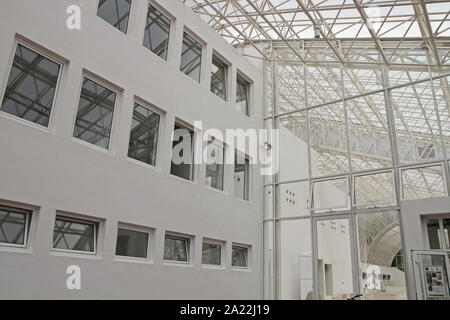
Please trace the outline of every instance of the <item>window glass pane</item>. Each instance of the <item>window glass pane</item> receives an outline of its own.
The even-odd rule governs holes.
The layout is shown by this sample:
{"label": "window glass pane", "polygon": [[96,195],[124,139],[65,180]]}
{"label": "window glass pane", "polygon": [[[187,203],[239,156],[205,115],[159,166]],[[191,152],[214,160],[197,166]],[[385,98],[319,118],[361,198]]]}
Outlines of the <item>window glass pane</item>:
{"label": "window glass pane", "polygon": [[168,49],[169,41],[169,36],[171,24],[171,20],[150,4],[149,5],[144,40],[144,46],[163,59],[167,60]]}
{"label": "window glass pane", "polygon": [[164,260],[176,261],[183,262],[188,262],[189,256],[188,252],[189,248],[189,239],[185,238],[170,236],[166,235],[165,240],[164,256]]}
{"label": "window glass pane", "polygon": [[213,142],[208,142],[208,157],[206,167],[206,185],[219,190],[223,190],[224,166],[224,147],[220,146]]}
{"label": "window glass pane", "polygon": [[360,270],[361,270],[360,279],[362,298],[364,300],[400,300],[407,299],[405,275],[403,268],[402,241],[400,226],[397,212],[378,212],[376,213],[363,213],[357,215]]}
{"label": "window glass pane", "polygon": [[142,258],[147,258],[148,233],[135,231],[119,228],[118,231],[117,241],[116,248],[116,255],[121,256],[135,257]]}
{"label": "window glass pane", "polygon": [[446,195],[442,166],[432,166],[430,167],[416,168],[403,170],[402,174],[403,200],[442,197]]}
{"label": "window glass pane", "polygon": [[221,245],[217,244],[207,243],[203,243],[202,254],[202,262],[203,264],[216,265],[221,265]]}
{"label": "window glass pane", "polygon": [[443,219],[443,226],[444,236],[446,244],[446,248],[449,249],[450,249],[450,234],[449,236],[450,230],[450,219]]}
{"label": "window glass pane", "polygon": [[298,219],[291,220],[277,221],[277,266],[275,270],[277,271],[276,279],[277,285],[277,299],[313,300],[313,276],[312,271],[313,265],[311,239],[311,219]]}
{"label": "window glass pane", "polygon": [[87,222],[80,220],[66,218],[57,216],[55,222],[53,240],[53,248],[58,249],[92,252],[96,251],[95,250],[96,223]]}
{"label": "window glass pane", "polygon": [[186,128],[176,123],[174,128],[172,153],[171,170],[171,174],[187,180],[193,180],[194,160],[194,131]]}
{"label": "window glass pane", "polygon": [[236,100],[236,104],[235,106],[237,110],[246,115],[249,115],[249,84],[244,80],[239,77],[237,77]]}
{"label": "window glass pane", "polygon": [[97,15],[113,26],[118,29],[124,33],[127,33],[127,29],[131,5],[131,0],[100,0]]}
{"label": "window glass pane", "polygon": [[134,108],[131,132],[130,136],[128,156],[139,161],[155,166],[157,153],[158,139],[160,120],[160,115],[138,104],[135,104]]}
{"label": "window glass pane", "polygon": [[277,193],[277,202],[276,202],[278,206],[277,211],[278,217],[284,217],[305,216],[310,214],[309,207],[309,181],[305,181],[293,183],[281,184],[276,187]]}
{"label": "window glass pane", "polygon": [[74,137],[98,146],[106,149],[109,147],[109,143],[115,105],[116,97],[116,93],[90,80],[84,77],[74,131]]}
{"label": "window glass pane", "polygon": [[317,181],[313,183],[313,208],[317,213],[320,209],[326,211],[339,209],[342,210],[349,209],[348,192],[348,182],[347,178],[341,178],[337,179],[324,181]]}
{"label": "window glass pane", "polygon": [[358,208],[377,207],[383,207],[396,205],[395,189],[394,189],[392,172],[387,172],[383,173],[371,174],[369,175],[355,176],[354,180],[355,182],[354,188],[355,196],[354,202]]}
{"label": "window glass pane", "polygon": [[192,37],[185,32],[183,38],[182,50],[181,63],[180,70],[187,75],[198,82],[200,82],[201,62],[202,49],[202,45],[198,42]]}
{"label": "window glass pane", "polygon": [[233,246],[232,249],[232,266],[236,267],[240,267],[247,268],[248,266],[247,255],[248,257],[248,248]]}
{"label": "window glass pane", "polygon": [[211,86],[210,90],[215,94],[225,100],[226,100],[226,89],[227,91],[226,82],[227,70],[227,66],[222,63],[214,57],[213,58],[212,62],[211,77]]}
{"label": "window glass pane", "polygon": [[437,106],[440,118],[440,122],[442,130],[442,133],[445,145],[445,150],[443,151],[447,153],[447,159],[450,159],[450,105],[450,88],[449,84],[450,80],[450,76],[442,77],[433,81],[435,91]]}
{"label": "window glass pane", "polygon": [[235,152],[234,178],[234,193],[235,197],[245,200],[249,200],[249,160],[245,157],[242,156]]}
{"label": "window glass pane", "polygon": [[442,237],[439,224],[439,220],[437,219],[431,219],[426,221],[429,245],[430,249],[442,249]]}
{"label": "window glass pane", "polygon": [[60,70],[60,65],[23,46],[18,44],[16,50],[5,93],[1,107],[1,111],[35,123],[44,127],[48,126],[54,100],[57,82]]}
{"label": "window glass pane", "polygon": [[8,208],[0,207],[0,244],[25,245],[25,233],[27,232],[26,227],[27,213],[25,213]]}

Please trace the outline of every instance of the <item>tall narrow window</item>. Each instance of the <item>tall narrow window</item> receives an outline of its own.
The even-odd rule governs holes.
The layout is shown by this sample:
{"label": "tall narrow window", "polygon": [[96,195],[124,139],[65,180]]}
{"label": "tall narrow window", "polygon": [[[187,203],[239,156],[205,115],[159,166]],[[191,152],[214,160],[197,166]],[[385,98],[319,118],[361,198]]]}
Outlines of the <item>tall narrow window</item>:
{"label": "tall narrow window", "polygon": [[210,90],[215,94],[225,100],[227,99],[227,72],[228,68],[227,65],[220,61],[217,57],[213,56],[211,74],[211,86]]}
{"label": "tall narrow window", "polygon": [[181,63],[180,70],[187,75],[198,82],[200,82],[201,65],[202,53],[202,45],[191,36],[185,32],[183,36]]}
{"label": "tall narrow window", "polygon": [[156,162],[158,139],[160,120],[160,115],[157,113],[152,111],[147,108],[135,103],[133,117],[132,126],[130,136],[128,156],[136,160],[155,166]]}
{"label": "tall narrow window", "polygon": [[55,94],[61,66],[45,57],[27,48],[18,43],[9,76],[6,89],[0,110],[12,115],[48,128],[51,113],[54,102]]}
{"label": "tall narrow window", "polygon": [[97,15],[116,28],[126,34],[127,32],[129,16],[130,15],[131,3],[132,0],[100,0],[98,8]]}
{"label": "tall narrow window", "polygon": [[118,231],[116,247],[116,255],[119,256],[141,258],[147,258],[148,254],[147,253],[148,245],[149,233],[145,232],[136,231],[123,228],[119,228]]}
{"label": "tall narrow window", "polygon": [[190,239],[188,238],[170,235],[166,234],[165,239],[164,256],[164,260],[170,261],[185,262],[189,262],[189,251]]}
{"label": "tall narrow window", "polygon": [[28,228],[31,213],[25,210],[0,206],[0,245],[17,246],[25,246],[27,242]]}
{"label": "tall narrow window", "polygon": [[177,123],[175,123],[173,138],[173,143],[171,165],[171,174],[187,180],[193,180],[194,170],[194,131],[183,126]]}
{"label": "tall narrow window", "polygon": [[211,265],[221,265],[222,246],[219,244],[207,242],[205,242],[207,241],[203,242],[202,251],[202,264]]}
{"label": "tall narrow window", "polygon": [[57,216],[55,220],[53,239],[53,248],[55,249],[73,251],[78,251],[95,253],[96,249],[97,223],[94,222],[77,219],[61,216]]}
{"label": "tall narrow window", "polygon": [[107,149],[109,146],[110,137],[116,98],[116,93],[85,77],[83,82],[74,131],[74,137],[98,146]]}
{"label": "tall narrow window", "polygon": [[162,13],[157,9],[150,4],[149,4],[148,8],[147,21],[145,32],[144,41],[144,46],[157,55],[166,61],[167,59],[169,40],[169,37],[171,24],[171,20]]}
{"label": "tall narrow window", "polygon": [[236,99],[236,109],[242,113],[248,116],[249,114],[249,90],[250,84],[240,76],[238,74],[237,78]]}
{"label": "tall narrow window", "polygon": [[234,178],[234,196],[243,200],[249,200],[249,161],[247,157],[242,156],[235,152]]}
{"label": "tall narrow window", "polygon": [[442,249],[442,239],[441,235],[440,224],[438,219],[431,219],[426,221],[428,237],[430,249]]}
{"label": "tall narrow window", "polygon": [[232,249],[232,267],[248,268],[248,248],[239,246],[233,246]]}
{"label": "tall narrow window", "polygon": [[223,190],[224,170],[224,158],[225,154],[223,144],[216,142],[210,141],[208,142],[207,153],[206,176],[206,184],[211,187],[219,190]]}

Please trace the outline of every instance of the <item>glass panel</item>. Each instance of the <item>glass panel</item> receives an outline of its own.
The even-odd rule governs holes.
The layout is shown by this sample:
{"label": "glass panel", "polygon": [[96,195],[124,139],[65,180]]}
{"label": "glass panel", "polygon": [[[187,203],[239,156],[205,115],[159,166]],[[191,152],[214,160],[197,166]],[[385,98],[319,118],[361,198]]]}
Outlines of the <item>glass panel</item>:
{"label": "glass panel", "polygon": [[166,235],[165,240],[164,256],[164,260],[176,261],[183,262],[188,262],[189,256],[188,249],[189,251],[189,239],[185,238],[170,236]]}
{"label": "glass panel", "polygon": [[149,234],[145,232],[141,232],[119,228],[118,231],[117,241],[116,248],[116,255],[121,256],[134,257],[143,258],[147,258],[148,238]]}
{"label": "glass panel", "polygon": [[149,4],[148,8],[147,21],[144,37],[144,41],[143,45],[157,55],[163,59],[167,60],[168,49],[169,43],[169,37],[171,24],[171,20],[150,4]]}
{"label": "glass panel", "polygon": [[335,175],[349,172],[348,149],[345,121],[345,115],[343,103],[340,102],[308,110],[310,128],[310,132],[312,176],[318,176]]}
{"label": "glass panel", "polygon": [[399,157],[402,163],[407,164],[426,161],[430,161],[438,159],[442,159],[442,141],[440,137],[439,128],[431,86],[431,82],[427,81],[422,83],[393,90],[392,91],[392,101],[395,112],[395,123]]}
{"label": "glass panel", "polygon": [[235,106],[237,110],[244,114],[248,116],[249,114],[249,84],[238,76],[237,78],[236,99],[236,104]]}
{"label": "glass panel", "polygon": [[70,250],[93,252],[95,251],[95,240],[96,224],[89,222],[61,217],[57,216],[55,222],[53,240],[53,248],[57,249]]}
{"label": "glass panel", "polygon": [[136,103],[134,107],[132,125],[130,136],[128,155],[129,157],[148,164],[155,166],[157,153],[158,139],[160,120],[160,115]]}
{"label": "glass panel", "polygon": [[422,296],[424,300],[449,300],[449,286],[448,277],[445,259],[445,255],[429,254],[418,254],[417,260],[415,262],[416,271],[421,277],[421,286]]}
{"label": "glass panel", "polygon": [[379,93],[348,100],[346,102],[348,112],[348,116],[350,147],[353,172],[377,169],[381,168],[393,166],[388,125],[385,106],[385,97],[383,93]]}
{"label": "glass panel", "polygon": [[336,300],[344,300],[353,296],[352,263],[350,240],[350,224],[348,219],[340,219],[338,220],[317,221],[318,257],[319,298],[321,300],[329,299]]}
{"label": "glass panel", "polygon": [[194,131],[186,128],[176,123],[174,129],[174,133],[172,153],[171,170],[171,174],[187,180],[193,180],[193,171],[194,167],[193,163],[194,159]]}
{"label": "glass panel", "polygon": [[363,300],[392,300],[407,299],[406,289],[405,274],[402,265],[403,258],[402,253],[402,246],[400,226],[397,212],[379,212],[377,213],[365,213],[357,215],[360,265],[360,278],[362,297]]}
{"label": "glass panel", "polygon": [[355,197],[354,201],[357,208],[380,207],[393,206],[397,204],[395,192],[392,172],[385,172],[383,173],[379,173],[359,176],[355,176],[354,180],[355,184],[354,187]]}
{"label": "glass panel", "polygon": [[450,76],[446,76],[433,81],[436,97],[442,131],[444,141],[447,154],[447,158],[450,158],[450,88],[449,84]]}
{"label": "glass panel", "polygon": [[442,166],[432,166],[430,167],[417,168],[402,170],[403,199],[406,200],[416,199],[433,198],[446,196]]}
{"label": "glass panel", "polygon": [[224,147],[220,146],[213,142],[209,141],[208,143],[207,152],[208,157],[206,167],[206,185],[219,190],[223,190],[224,168],[224,156],[225,158]]}
{"label": "glass panel", "polygon": [[313,286],[311,237],[311,219],[302,219],[300,220],[286,220],[277,222],[277,281],[277,299],[313,300]]}
{"label": "glass panel", "polygon": [[[281,116],[276,119],[276,126],[279,130],[279,139],[275,142],[279,142],[278,159],[279,167],[278,182],[290,181],[300,179],[305,179],[309,177],[308,163],[308,144],[307,146],[308,137],[306,117],[306,111],[303,111]],[[274,146],[272,150],[277,150]],[[313,161],[313,165],[318,163]]]}
{"label": "glass panel", "polygon": [[450,234],[449,236],[450,230],[450,219],[443,219],[443,229],[446,246],[447,249],[450,249]]}
{"label": "glass panel", "polygon": [[203,244],[202,253],[202,262],[203,264],[214,265],[221,265],[221,245],[217,244],[208,243],[204,242]]}
{"label": "glass panel", "polygon": [[27,232],[26,227],[27,214],[22,212],[18,212],[13,209],[5,208],[0,206],[0,244],[25,245],[25,233]]}
{"label": "glass panel", "polygon": [[[343,95],[342,81],[340,68],[333,68],[328,65],[315,64],[307,67],[307,78],[308,104],[310,107],[342,99]],[[344,115],[342,112],[342,118]]]}
{"label": "glass panel", "polygon": [[226,96],[227,92],[226,80],[227,74],[227,66],[214,57],[213,58],[212,62],[211,77],[211,85],[210,90],[215,94],[225,100],[228,98]]}
{"label": "glass panel", "polygon": [[239,267],[246,268],[248,267],[248,263],[247,259],[248,255],[248,248],[233,246],[232,249],[232,266],[235,267]]}
{"label": "glass panel", "polygon": [[[274,62],[275,70],[275,78],[273,78],[271,74],[268,75],[272,78],[266,78],[270,85],[274,82],[276,96],[275,99],[276,104],[275,109],[275,114],[279,114],[306,108],[305,84],[304,77],[305,74],[303,65],[299,64],[286,63],[281,61]],[[268,101],[268,105],[271,106],[272,101]],[[270,87],[269,90],[270,94],[273,87]]]}
{"label": "glass panel", "polygon": [[131,0],[100,0],[98,8],[97,15],[116,28],[126,34],[127,32],[128,23],[131,5]]}
{"label": "glass panel", "polygon": [[342,210],[349,209],[348,192],[348,178],[340,178],[338,179],[323,181],[317,181],[313,182],[313,208],[316,213],[322,211],[320,210],[327,211]]}
{"label": "glass panel", "polygon": [[111,131],[114,111],[116,98],[116,93],[84,77],[74,130],[74,137],[103,148],[108,149],[109,145]]}
{"label": "glass panel", "polygon": [[187,75],[198,82],[200,82],[201,65],[202,51],[202,45],[198,42],[192,37],[185,32],[183,38],[182,50],[181,63],[180,70]]}
{"label": "glass panel", "polygon": [[442,249],[442,237],[440,229],[439,220],[437,219],[431,219],[426,221],[427,226],[427,230],[429,245],[430,249]]}
{"label": "glass panel", "polygon": [[60,65],[23,46],[18,44],[16,50],[5,93],[1,107],[1,111],[35,123],[44,127],[48,126],[54,100],[60,69]]}
{"label": "glass panel", "polygon": [[234,176],[234,196],[243,200],[249,200],[249,160],[245,157],[242,156],[235,152]]}
{"label": "glass panel", "polygon": [[309,181],[305,181],[304,182],[300,182],[285,184],[277,185],[278,197],[277,201],[278,205],[278,217],[283,217],[304,216],[309,215]]}

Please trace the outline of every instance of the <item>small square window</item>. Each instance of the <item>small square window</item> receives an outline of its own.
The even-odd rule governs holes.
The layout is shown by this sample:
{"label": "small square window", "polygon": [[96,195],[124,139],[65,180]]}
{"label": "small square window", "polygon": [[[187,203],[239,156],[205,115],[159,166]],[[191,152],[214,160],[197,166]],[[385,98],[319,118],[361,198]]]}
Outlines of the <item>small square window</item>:
{"label": "small square window", "polygon": [[133,114],[132,126],[130,136],[128,155],[130,158],[155,166],[156,162],[160,121],[160,115],[137,103],[135,103]]}
{"label": "small square window", "polygon": [[92,253],[96,253],[96,245],[98,229],[98,223],[74,218],[57,215],[55,221],[53,239],[53,248],[58,250],[82,252]]}
{"label": "small square window", "polygon": [[0,206],[0,245],[13,246],[26,246],[28,234],[29,222],[31,216],[31,212],[26,210],[19,209]]}
{"label": "small square window", "polygon": [[232,267],[248,268],[248,248],[239,246],[232,246]]}
{"label": "small square window", "polygon": [[250,102],[249,98],[250,86],[249,82],[245,80],[240,76],[238,74],[237,78],[236,97],[236,105],[235,105],[237,110],[246,115],[249,116],[249,106]]}
{"label": "small square window", "polygon": [[182,52],[180,70],[187,75],[196,81],[200,82],[201,69],[202,51],[202,45],[191,36],[187,33],[185,31],[183,37]]}
{"label": "small square window", "polygon": [[190,257],[189,256],[190,242],[189,238],[177,236],[166,234],[165,239],[164,256],[164,260],[168,261],[185,262],[189,262]]}
{"label": "small square window", "polygon": [[36,52],[31,50],[18,43],[0,110],[4,112],[45,127],[48,127],[54,102],[57,85],[60,73],[61,65],[51,60]]}
{"label": "small square window", "polygon": [[220,244],[216,243],[207,242],[203,242],[202,251],[202,264],[210,265],[214,265],[221,266],[222,247]]}
{"label": "small square window", "polygon": [[76,118],[73,136],[76,138],[105,149],[109,148],[110,137],[116,100],[116,93],[109,89],[85,77],[84,77]]}
{"label": "small square window", "polygon": [[98,7],[97,15],[104,20],[119,30],[126,34],[127,33],[128,23],[131,7],[131,0],[100,0]]}
{"label": "small square window", "polygon": [[148,232],[144,232],[132,230],[120,227],[118,230],[116,248],[116,255],[125,257],[146,258],[148,257],[148,248],[149,234]]}
{"label": "small square window", "polygon": [[212,62],[211,77],[211,83],[210,90],[215,94],[224,100],[227,100],[227,80],[228,66],[224,63],[219,60],[216,56],[213,56]]}
{"label": "small square window", "polygon": [[167,17],[161,12],[153,6],[150,3],[148,7],[147,22],[145,30],[144,42],[144,46],[164,60],[167,60],[171,24],[171,20]]}
{"label": "small square window", "polygon": [[174,128],[173,139],[171,165],[171,174],[186,180],[192,181],[194,178],[194,131],[176,122]]}

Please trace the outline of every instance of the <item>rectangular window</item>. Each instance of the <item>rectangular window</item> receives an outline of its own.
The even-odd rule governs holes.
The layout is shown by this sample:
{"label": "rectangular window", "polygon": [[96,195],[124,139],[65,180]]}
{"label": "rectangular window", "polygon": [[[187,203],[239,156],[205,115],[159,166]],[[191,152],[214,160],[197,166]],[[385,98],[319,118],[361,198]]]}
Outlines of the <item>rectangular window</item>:
{"label": "rectangular window", "polygon": [[169,261],[185,262],[189,262],[189,253],[190,239],[188,238],[170,235],[166,234],[165,239],[164,256],[164,260]]}
{"label": "rectangular window", "polygon": [[145,232],[136,231],[123,228],[119,228],[118,231],[116,249],[116,255],[119,256],[130,257],[143,258],[147,258],[148,244],[149,237],[149,233]]}
{"label": "rectangular window", "polygon": [[131,158],[155,166],[156,162],[157,151],[160,120],[160,115],[137,103],[135,103],[133,114],[132,126],[130,136],[128,155]]}
{"label": "rectangular window", "polygon": [[171,174],[179,177],[184,179],[192,181],[194,174],[194,131],[183,126],[175,122],[173,140],[172,156],[171,163]]}
{"label": "rectangular window", "polygon": [[248,268],[248,248],[244,247],[237,246],[233,246],[232,249],[232,267]]}
{"label": "rectangular window", "polygon": [[240,76],[238,74],[237,78],[236,97],[236,109],[242,113],[248,116],[249,116],[249,90],[250,84]]}
{"label": "rectangular window", "polygon": [[216,265],[220,266],[221,264],[222,247],[220,244],[205,242],[203,242],[202,253],[202,264],[211,265]]}
{"label": "rectangular window", "polygon": [[227,78],[228,66],[219,60],[217,57],[213,56],[212,62],[211,77],[211,83],[210,90],[215,94],[220,97],[224,100],[227,100]]}
{"label": "rectangular window", "polygon": [[32,213],[26,210],[19,209],[0,206],[0,245],[17,246],[25,246],[27,242],[28,231],[29,221]]}
{"label": "rectangular window", "polygon": [[129,16],[130,15],[131,3],[132,0],[100,0],[98,7],[97,15],[104,20],[119,30],[126,34],[127,32]]}
{"label": "rectangular window", "polygon": [[440,165],[436,165],[432,166],[426,166],[418,168],[410,168],[401,170],[402,188],[402,194],[403,200],[434,198],[443,197],[447,196],[447,192],[445,183],[443,167]]}
{"label": "rectangular window", "polygon": [[53,239],[53,249],[87,252],[96,253],[96,241],[98,225],[96,222],[89,221],[61,216],[57,215],[55,221]]}
{"label": "rectangular window", "polygon": [[239,155],[237,151],[235,153],[234,176],[234,196],[243,200],[249,200],[249,158]]}
{"label": "rectangular window", "polygon": [[446,244],[446,248],[449,249],[450,249],[450,234],[449,236],[450,230],[450,219],[443,219],[443,227],[444,237]]}
{"label": "rectangular window", "polygon": [[438,219],[431,219],[426,221],[429,244],[430,249],[442,249],[442,240],[439,221]]}
{"label": "rectangular window", "polygon": [[314,181],[313,186],[312,207],[316,213],[322,211],[336,211],[349,209],[350,205],[349,203],[348,178],[336,178],[336,179],[320,181]]}
{"label": "rectangular window", "polygon": [[210,141],[208,142],[207,153],[206,176],[206,185],[219,190],[223,190],[224,174],[224,155],[225,157],[224,147],[215,142]]}
{"label": "rectangular window", "polygon": [[106,149],[108,149],[109,145],[111,131],[116,100],[116,93],[93,81],[85,77],[84,77],[76,119],[73,136],[76,138]]}
{"label": "rectangular window", "polygon": [[157,9],[150,4],[149,4],[148,8],[147,21],[145,30],[144,41],[143,45],[148,49],[163,59],[167,61],[168,49],[169,43],[169,39],[171,24],[171,20],[162,13]]}
{"label": "rectangular window", "polygon": [[202,45],[191,36],[184,31],[183,39],[181,60],[181,64],[180,69],[182,72],[198,82],[200,82],[201,67],[202,51]]}
{"label": "rectangular window", "polygon": [[54,102],[57,85],[60,73],[61,65],[20,44],[17,44],[16,50],[0,110],[4,112],[45,127],[48,127],[51,113]]}

